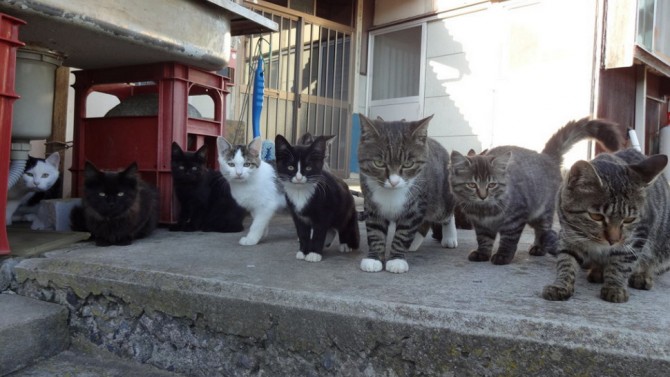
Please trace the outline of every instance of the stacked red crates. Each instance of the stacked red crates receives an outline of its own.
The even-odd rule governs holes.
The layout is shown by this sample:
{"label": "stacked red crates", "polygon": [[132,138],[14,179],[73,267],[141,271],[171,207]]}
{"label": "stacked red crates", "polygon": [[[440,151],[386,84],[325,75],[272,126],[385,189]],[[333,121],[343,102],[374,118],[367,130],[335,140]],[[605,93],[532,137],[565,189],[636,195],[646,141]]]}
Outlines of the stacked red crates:
{"label": "stacked red crates", "polygon": [[7,197],[7,188],[9,176],[12,116],[13,102],[20,97],[14,91],[16,71],[16,49],[24,44],[18,40],[19,26],[26,24],[22,20],[0,13],[0,207],[2,214],[0,218],[0,255],[6,255],[10,253],[9,243],[7,238],[5,214]]}
{"label": "stacked red crates", "polygon": [[[80,196],[83,183],[83,170],[86,159],[101,169],[116,170],[124,168],[134,161],[138,163],[142,178],[158,187],[160,194],[161,223],[167,224],[176,221],[177,203],[173,197],[171,171],[171,144],[174,140],[187,150],[195,150],[204,144],[208,146],[210,165],[214,166],[216,159],[216,137],[225,134],[225,100],[230,82],[227,77],[178,63],[170,62],[154,64],[104,69],[75,71],[75,96],[74,142],[73,151],[72,180],[73,197]],[[132,95],[151,93],[158,93],[158,112],[156,116],[131,116],[87,118],[86,113],[86,99],[91,92],[100,92],[113,95],[122,100]],[[214,119],[192,118],[188,116],[188,95],[207,95],[214,101]]]}

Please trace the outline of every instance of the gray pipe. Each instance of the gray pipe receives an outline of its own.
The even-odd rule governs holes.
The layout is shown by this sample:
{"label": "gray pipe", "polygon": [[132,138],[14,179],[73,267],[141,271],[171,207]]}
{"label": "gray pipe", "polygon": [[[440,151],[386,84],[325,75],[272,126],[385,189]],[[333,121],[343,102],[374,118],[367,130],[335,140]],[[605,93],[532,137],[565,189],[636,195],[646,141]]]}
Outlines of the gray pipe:
{"label": "gray pipe", "polygon": [[23,159],[16,159],[11,161],[9,173],[8,187],[7,190],[11,189],[19,180],[22,176],[24,172],[26,164],[27,164],[27,160]]}

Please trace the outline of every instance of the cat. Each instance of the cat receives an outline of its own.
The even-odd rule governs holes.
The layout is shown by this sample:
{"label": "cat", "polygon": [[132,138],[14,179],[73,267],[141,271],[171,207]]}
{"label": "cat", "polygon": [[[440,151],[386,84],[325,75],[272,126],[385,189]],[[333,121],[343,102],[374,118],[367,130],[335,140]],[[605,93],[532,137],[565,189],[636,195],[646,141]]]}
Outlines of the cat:
{"label": "cat", "polygon": [[667,155],[654,155],[648,158],[635,149],[626,149],[613,154],[600,154],[590,162],[579,161],[574,164],[561,185],[558,198],[558,215],[561,226],[558,244],[557,276],[554,282],[543,289],[543,297],[548,300],[567,300],[573,295],[576,275],[579,267],[591,267],[587,280],[603,284],[600,295],[603,300],[616,303],[626,302],[629,298],[626,284],[636,289],[652,289],[654,275],[667,271],[670,266],[670,192],[667,182],[661,174],[668,161]]}
{"label": "cat", "polygon": [[[561,181],[561,167],[563,156],[577,141],[593,137],[610,150],[618,150],[623,139],[617,125],[599,120],[587,118],[569,122],[549,139],[541,153],[515,146],[502,146],[491,149],[480,155],[465,156],[454,150],[451,155],[452,186],[457,205],[474,226],[478,247],[467,256],[470,261],[489,261],[497,265],[509,264],[513,260],[522,231],[527,223],[534,229],[535,239],[529,251],[529,255],[538,256],[555,253],[557,236],[552,228],[554,216],[556,194]],[[494,242],[500,232],[498,251],[491,257]]]}
{"label": "cat", "polygon": [[[372,120],[360,114],[361,136],[358,151],[361,187],[364,198],[365,218],[369,250],[368,255],[361,261],[360,268],[368,273],[384,270],[395,273],[404,273],[410,269],[405,258],[406,252],[417,250],[432,223],[440,224],[443,232],[441,243],[442,247],[457,248],[457,237],[454,218],[454,199],[450,189],[448,165],[449,153],[437,142],[426,135],[431,116],[418,121],[394,121]],[[389,256],[386,260],[386,237],[393,234]]]}
{"label": "cat", "polygon": [[119,172],[100,171],[92,163],[87,161],[84,170],[84,185],[82,205],[74,207],[70,215],[71,228],[76,231],[83,231],[90,232],[97,246],[122,245],[130,245],[133,241],[150,235],[157,226],[159,217],[158,193],[155,188],[142,180],[138,173],[138,164],[133,163],[123,170]]}
{"label": "cat", "polygon": [[207,167],[207,145],[203,145],[195,152],[184,151],[177,143],[173,141],[171,155],[171,165],[174,191],[180,204],[180,210],[177,223],[170,226],[170,231],[193,231],[240,232],[244,229],[243,221],[246,214],[244,209],[239,206],[232,197],[230,187],[228,183],[218,170],[212,170]]}
{"label": "cat", "polygon": [[239,240],[239,245],[255,245],[268,233],[268,225],[277,210],[286,208],[286,199],[282,188],[278,181],[276,171],[274,167],[260,158],[262,143],[261,137],[254,138],[248,145],[233,145],[221,136],[217,138],[219,169],[230,185],[231,193],[236,202],[251,214],[252,220],[248,234]]}
{"label": "cat", "polygon": [[21,178],[7,193],[6,220],[6,225],[12,225],[14,220],[26,220],[31,221],[31,229],[36,230],[44,229],[45,225],[37,216],[37,207],[41,200],[46,199],[52,199],[60,197],[61,181],[59,168],[60,162],[60,153],[54,152],[45,159],[29,156]]}
{"label": "cat", "polygon": [[284,188],[286,201],[294,222],[299,240],[299,250],[296,255],[297,259],[313,262],[321,262],[324,244],[328,243],[328,232],[334,237],[333,230],[338,232],[341,253],[359,249],[360,238],[355,204],[347,184],[341,179],[329,172],[325,166],[327,142],[335,136],[322,136],[312,137],[310,133],[302,136],[298,145],[292,146],[283,136],[278,134],[275,139],[278,177]]}

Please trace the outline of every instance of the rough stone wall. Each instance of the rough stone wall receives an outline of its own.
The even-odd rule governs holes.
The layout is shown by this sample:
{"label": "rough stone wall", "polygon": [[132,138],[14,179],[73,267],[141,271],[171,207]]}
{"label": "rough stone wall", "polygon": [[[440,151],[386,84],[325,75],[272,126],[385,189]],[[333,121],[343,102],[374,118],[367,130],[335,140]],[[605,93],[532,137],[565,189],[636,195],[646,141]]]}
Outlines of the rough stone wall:
{"label": "rough stone wall", "polygon": [[70,314],[69,323],[72,336],[123,357],[191,376],[432,376],[493,376],[506,375],[543,376],[584,375],[617,376],[623,370],[633,370],[645,366],[639,359],[622,356],[613,361],[612,357],[583,349],[567,349],[513,339],[506,339],[458,334],[447,330],[349,317],[328,313],[281,308],[250,302],[244,303],[258,326],[253,336],[239,335],[231,322],[230,330],[214,330],[203,315],[197,314],[192,318],[174,317],[161,312],[139,309],[108,292],[80,297],[68,288],[54,287],[51,282],[43,285],[29,279],[15,285],[17,293],[66,306]]}

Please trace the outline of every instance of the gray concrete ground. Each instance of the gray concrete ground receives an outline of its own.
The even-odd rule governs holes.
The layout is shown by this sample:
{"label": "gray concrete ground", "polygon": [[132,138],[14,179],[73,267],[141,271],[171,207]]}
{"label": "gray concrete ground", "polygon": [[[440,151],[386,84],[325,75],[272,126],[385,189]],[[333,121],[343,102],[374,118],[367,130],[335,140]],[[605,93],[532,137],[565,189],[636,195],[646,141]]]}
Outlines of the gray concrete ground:
{"label": "gray concrete ground", "polygon": [[[526,251],[533,239],[532,233],[525,232],[513,263],[506,266],[469,262],[466,254],[477,245],[473,231],[459,230],[459,248],[445,249],[428,237],[421,248],[408,256],[409,272],[404,274],[362,272],[358,266],[365,252],[338,253],[336,242],[318,263],[296,260],[297,240],[290,217],[278,214],[272,222],[268,236],[257,246],[238,246],[242,234],[176,233],[160,229],[152,236],[127,247],[96,247],[89,241],[48,253],[45,258],[24,259],[15,269],[22,294],[37,296],[54,295],[50,300],[69,305],[72,316],[82,315],[82,323],[89,323],[80,302],[105,295],[113,301],[138,318],[154,312],[188,320],[188,326],[235,338],[235,352],[244,349],[246,354],[234,356],[237,364],[250,375],[295,374],[338,375],[597,375],[602,376],[667,374],[670,369],[670,274],[659,278],[651,291],[632,290],[629,303],[611,304],[598,298],[600,286],[586,282],[585,273],[580,274],[574,297],[566,302],[548,302],[541,297],[542,288],[554,279],[554,257],[531,257]],[[136,345],[117,348],[129,357],[190,375],[209,375],[197,366],[179,368],[189,360],[166,361],[157,355],[161,342],[139,352]],[[83,329],[78,330],[101,346],[116,350],[118,334],[109,335],[109,344]],[[138,319],[140,323],[156,321],[155,317]],[[169,357],[186,356],[186,348]],[[365,228],[361,222],[361,235],[365,241]],[[98,321],[96,329],[105,325]]]}

